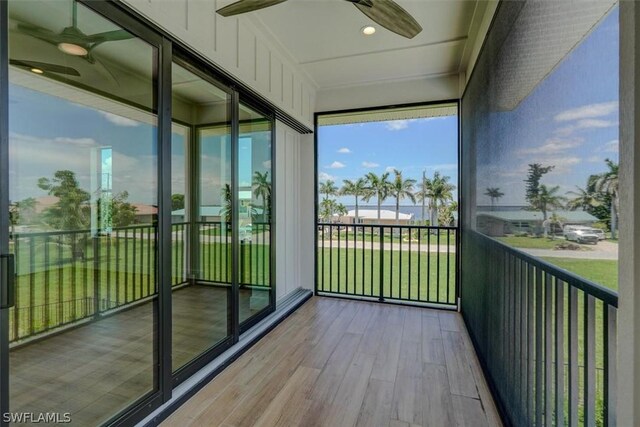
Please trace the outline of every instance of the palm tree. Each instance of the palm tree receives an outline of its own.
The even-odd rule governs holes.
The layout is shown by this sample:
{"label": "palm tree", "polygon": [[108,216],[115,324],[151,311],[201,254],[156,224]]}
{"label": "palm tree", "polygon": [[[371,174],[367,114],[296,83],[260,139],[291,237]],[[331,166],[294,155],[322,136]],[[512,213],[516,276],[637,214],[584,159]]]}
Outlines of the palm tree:
{"label": "palm tree", "polygon": [[263,222],[267,223],[266,222],[267,218],[267,212],[270,211],[270,207],[271,183],[269,179],[269,172],[267,171],[263,173],[256,171],[253,178],[253,190],[256,196],[257,197],[262,198],[263,214]]}
{"label": "palm tree", "polygon": [[584,189],[576,185],[576,191],[570,191],[566,193],[575,196],[570,199],[567,204],[567,208],[573,211],[580,208],[584,210],[587,210],[592,207],[596,207],[601,205],[603,203],[599,200],[597,192],[591,191],[591,187]]}
{"label": "palm tree", "polygon": [[415,193],[416,198],[420,201],[422,205],[421,218],[424,222],[425,218],[425,210],[428,200],[429,202],[429,207],[431,207],[430,192],[431,181],[427,178],[423,170],[422,182],[417,185],[418,189],[419,189],[417,193]]}
{"label": "palm tree", "polygon": [[319,215],[326,221],[331,221],[334,214],[346,215],[347,211],[345,206],[335,200],[325,198],[320,204],[320,210]]}
{"label": "palm tree", "polygon": [[343,180],[343,186],[340,192],[343,195],[349,195],[354,196],[355,200],[355,217],[356,223],[359,216],[359,198],[366,196],[368,191],[367,182],[365,178],[360,178],[354,181],[348,180]]}
{"label": "palm tree", "polygon": [[231,189],[230,184],[225,184],[222,190],[222,197],[224,204],[221,210],[221,216],[223,216],[228,228],[231,223],[232,219],[232,193]]}
{"label": "palm tree", "polygon": [[485,195],[490,197],[491,201],[491,209],[493,212],[496,203],[503,195],[504,197],[504,193],[500,191],[500,189],[496,187],[488,187],[486,190]]}
{"label": "palm tree", "polygon": [[565,197],[557,195],[557,193],[560,187],[559,186],[549,187],[541,183],[539,193],[537,197],[536,204],[539,208],[543,215],[543,221],[546,221],[548,218],[548,211],[551,209],[555,209],[563,207],[563,202],[567,200]]}
{"label": "palm tree", "polygon": [[609,170],[597,177],[596,186],[597,191],[607,194],[611,197],[611,238],[615,240],[617,229],[617,216],[619,201],[619,182],[618,173],[619,165],[607,158],[605,161]]}
{"label": "palm tree", "polygon": [[391,183],[390,188],[390,192],[396,199],[396,222],[400,221],[399,220],[400,200],[404,198],[409,198],[415,205],[415,197],[413,193],[414,187],[416,180],[412,179],[403,179],[402,172],[394,168],[395,179]]}
{"label": "palm tree", "polygon": [[372,196],[377,198],[377,217],[379,221],[381,217],[381,203],[389,196],[390,190],[389,174],[387,171],[379,176],[373,172],[369,172],[365,177],[369,189],[363,199],[364,201],[368,202]]}
{"label": "palm tree", "polygon": [[338,189],[335,185],[334,181],[332,180],[328,180],[325,182],[320,184],[320,190],[319,188],[320,193],[325,195],[324,200],[328,200],[330,196],[334,196],[338,193]]}
{"label": "palm tree", "polygon": [[456,187],[449,182],[450,177],[441,175],[436,171],[432,180],[430,180],[429,192],[429,196],[431,200],[431,219],[430,224],[434,226],[438,226],[438,206],[454,199],[452,194]]}

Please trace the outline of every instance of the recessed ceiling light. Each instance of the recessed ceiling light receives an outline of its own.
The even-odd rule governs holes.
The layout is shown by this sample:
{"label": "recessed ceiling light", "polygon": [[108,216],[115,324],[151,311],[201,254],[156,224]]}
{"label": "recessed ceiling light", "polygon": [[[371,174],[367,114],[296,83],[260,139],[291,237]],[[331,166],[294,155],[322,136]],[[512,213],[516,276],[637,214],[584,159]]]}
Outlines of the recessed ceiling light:
{"label": "recessed ceiling light", "polygon": [[367,35],[367,36],[372,35],[376,32],[376,28],[372,26],[366,26],[361,29],[362,34]]}
{"label": "recessed ceiling light", "polygon": [[42,69],[36,68],[31,68],[30,71],[37,74],[44,74],[44,71]]}
{"label": "recessed ceiling light", "polygon": [[71,43],[58,43],[58,49],[67,54],[75,56],[85,56],[89,53],[87,49],[79,45]]}

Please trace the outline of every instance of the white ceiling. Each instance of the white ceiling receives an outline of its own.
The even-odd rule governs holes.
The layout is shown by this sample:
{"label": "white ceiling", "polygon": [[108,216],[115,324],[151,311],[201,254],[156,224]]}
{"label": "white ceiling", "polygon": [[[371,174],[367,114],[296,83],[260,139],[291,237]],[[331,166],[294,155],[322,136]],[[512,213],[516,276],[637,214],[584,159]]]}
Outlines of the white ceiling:
{"label": "white ceiling", "polygon": [[[299,64],[320,89],[334,88],[378,82],[415,79],[453,74],[465,69],[476,37],[479,24],[483,17],[487,2],[474,0],[396,0],[400,5],[413,15],[423,28],[422,32],[410,40],[389,31],[374,23],[349,2],[342,0],[290,0],[284,3],[248,14],[248,19],[270,34],[295,64]],[[366,25],[374,25],[378,31],[372,36],[363,36],[359,30]]]}

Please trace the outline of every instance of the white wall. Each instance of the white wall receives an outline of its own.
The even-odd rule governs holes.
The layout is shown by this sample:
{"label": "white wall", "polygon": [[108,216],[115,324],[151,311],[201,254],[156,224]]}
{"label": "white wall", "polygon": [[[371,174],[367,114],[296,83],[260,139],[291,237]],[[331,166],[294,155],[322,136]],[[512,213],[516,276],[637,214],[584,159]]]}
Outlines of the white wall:
{"label": "white wall", "polygon": [[309,182],[309,177],[313,180],[313,139],[306,135],[302,135],[279,121],[276,124],[276,153],[275,170],[276,178],[275,189],[276,209],[275,213],[276,239],[276,300],[280,299],[299,287],[313,289],[313,181]]}
{"label": "white wall", "polygon": [[392,105],[456,99],[459,97],[459,78],[456,74],[436,77],[402,81],[386,82],[321,90],[317,91],[316,111],[321,112],[350,109]]}
{"label": "white wall", "polygon": [[313,129],[313,111],[315,104],[315,85],[297,65],[287,59],[285,54],[261,31],[245,16],[225,18],[215,13],[216,9],[229,3],[228,1],[212,0],[122,0],[127,4],[187,45],[201,54],[308,127]]}

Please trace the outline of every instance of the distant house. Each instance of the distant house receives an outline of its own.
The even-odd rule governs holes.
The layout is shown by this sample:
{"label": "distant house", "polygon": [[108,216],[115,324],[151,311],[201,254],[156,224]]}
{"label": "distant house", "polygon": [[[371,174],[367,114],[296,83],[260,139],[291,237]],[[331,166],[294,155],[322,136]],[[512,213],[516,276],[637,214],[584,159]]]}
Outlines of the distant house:
{"label": "distant house", "polygon": [[158,210],[157,206],[137,203],[130,203],[136,209],[135,213],[136,223],[143,224],[153,224],[157,216]]}
{"label": "distant house", "polygon": [[378,213],[377,209],[359,209],[357,219],[355,214],[355,210],[348,211],[347,215],[341,217],[339,222],[347,224],[364,224],[368,225],[372,224],[389,225],[407,225],[412,223],[414,215],[413,214],[399,213],[399,217],[396,221],[396,212],[391,210],[380,210],[380,219],[378,219]]}
{"label": "distant house", "polygon": [[[543,217],[542,213],[538,211],[518,210],[510,210],[508,211],[483,211],[477,213],[477,229],[488,235],[499,237],[507,234],[526,233],[533,233],[538,234],[543,232]],[[555,211],[554,214],[561,218],[563,225],[581,225],[590,226],[599,220],[588,212],[576,210],[578,211]]]}
{"label": "distant house", "polygon": [[[200,218],[197,220],[204,222],[220,222],[223,220],[224,210],[222,206],[201,206],[199,212]],[[172,211],[172,222],[175,223],[183,222],[187,221],[185,215],[185,208]],[[240,218],[249,218],[249,208],[246,204],[239,207],[239,212]],[[263,211],[261,208],[253,208],[251,211],[254,216],[261,216]]]}

